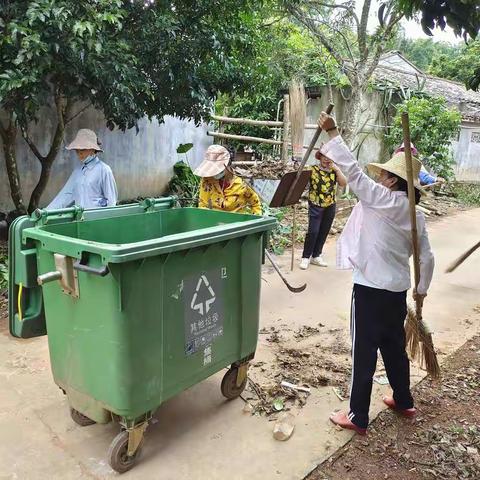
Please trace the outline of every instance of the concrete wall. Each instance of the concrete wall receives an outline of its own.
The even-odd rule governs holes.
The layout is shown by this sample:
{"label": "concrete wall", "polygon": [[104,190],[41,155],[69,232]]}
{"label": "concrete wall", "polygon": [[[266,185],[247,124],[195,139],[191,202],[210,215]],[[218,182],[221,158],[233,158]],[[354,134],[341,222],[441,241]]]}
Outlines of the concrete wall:
{"label": "concrete wall", "polygon": [[[354,150],[358,160],[362,166],[370,162],[386,161],[388,156],[383,140],[384,128],[380,128],[383,123],[381,116],[382,98],[377,92],[366,93],[361,107],[360,126],[362,127],[358,136],[354,143]],[[326,109],[329,102],[328,88],[321,89],[322,94],[320,98],[310,99],[307,104],[307,123],[316,123],[321,111]],[[345,113],[346,100],[338,90],[333,91],[334,114],[339,124],[343,120]],[[305,130],[305,145],[308,145],[314,133],[314,130]],[[321,141],[325,142],[329,139],[324,132],[321,136]]]}
{"label": "concrete wall", "polygon": [[[77,130],[81,128],[94,129],[103,145],[104,153],[100,156],[112,169],[118,185],[120,200],[132,199],[138,196],[157,196],[162,194],[172,174],[172,167],[178,160],[185,159],[185,155],[176,153],[177,146],[182,143],[193,143],[195,147],[186,154],[192,167],[200,162],[206,149],[211,142],[210,138],[206,136],[206,125],[196,127],[193,122],[180,120],[172,117],[167,117],[162,125],[157,120],[149,121],[143,118],[139,123],[138,135],[135,129],[122,132],[117,130],[111,131],[106,128],[103,115],[93,109],[89,109],[74,119],[67,129],[65,143],[72,140]],[[41,166],[19,134],[17,141],[17,159],[19,167],[24,201],[28,203],[29,196],[38,179]],[[47,204],[51,200],[64,184],[77,162],[75,153],[62,149],[54,165],[52,177],[42,198],[42,205]],[[39,123],[31,126],[31,135],[42,154],[47,150],[55,124],[54,118],[47,111]],[[0,210],[8,211],[14,208],[11,201],[3,153],[0,148]]]}
{"label": "concrete wall", "polygon": [[456,162],[455,173],[457,180],[466,181],[471,181],[480,182],[480,123],[464,122],[457,141],[452,142],[453,151]]}
{"label": "concrete wall", "polygon": [[[361,130],[354,144],[356,156],[362,166],[370,162],[383,162],[389,159],[390,155],[384,140],[385,128],[385,119],[382,113],[382,96],[376,92],[370,92],[365,96],[361,111]],[[452,142],[452,147],[455,163],[455,173],[457,180],[465,181],[480,182],[480,123],[463,122],[459,136],[457,141]],[[325,109],[328,104],[328,91],[325,87],[322,91],[322,97],[315,99],[310,99],[307,105],[307,123],[316,123],[320,112]],[[335,116],[340,122],[343,118],[346,101],[338,91],[334,91]],[[314,130],[306,130],[305,137],[305,146],[309,143],[313,135]],[[320,141],[326,141],[328,137],[323,133]]]}

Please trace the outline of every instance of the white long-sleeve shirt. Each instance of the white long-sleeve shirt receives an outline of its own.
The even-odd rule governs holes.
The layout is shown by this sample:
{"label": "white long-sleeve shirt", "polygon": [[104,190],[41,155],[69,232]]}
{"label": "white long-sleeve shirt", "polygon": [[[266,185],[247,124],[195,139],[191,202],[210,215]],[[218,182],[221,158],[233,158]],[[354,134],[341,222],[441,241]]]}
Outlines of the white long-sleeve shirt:
{"label": "white long-sleeve shirt", "polygon": [[63,188],[46,208],[49,210],[65,208],[76,205],[86,209],[110,206],[115,206],[117,202],[117,190],[116,183],[111,168],[103,162],[97,156],[89,161],[80,165],[74,170]]}
{"label": "white long-sleeve shirt", "polygon": [[[397,292],[408,290],[411,286],[409,258],[412,254],[411,227],[408,198],[405,192],[393,191],[375,182],[361,170],[357,162],[340,136],[330,140],[321,150],[338,165],[347,178],[348,184],[359,200],[352,213],[337,243],[337,267],[343,269],[354,269],[354,282],[371,287]],[[426,294],[432,279],[434,266],[434,258],[430,245],[425,225],[425,216],[417,210],[417,226],[420,261],[420,280],[417,291],[421,294]]]}

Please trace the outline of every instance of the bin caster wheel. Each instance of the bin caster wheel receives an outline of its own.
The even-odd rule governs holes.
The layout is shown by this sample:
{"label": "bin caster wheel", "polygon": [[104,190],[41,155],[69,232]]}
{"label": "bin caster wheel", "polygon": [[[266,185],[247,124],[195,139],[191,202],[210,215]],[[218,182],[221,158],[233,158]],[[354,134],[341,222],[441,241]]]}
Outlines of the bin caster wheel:
{"label": "bin caster wheel", "polygon": [[139,456],[143,441],[138,447],[135,453],[131,456],[128,455],[129,432],[125,430],[121,432],[115,437],[110,446],[108,454],[108,460],[112,469],[119,473],[125,473],[134,467]]}
{"label": "bin caster wheel", "polygon": [[70,407],[70,411],[71,417],[75,423],[81,426],[87,426],[94,425],[96,422],[92,420],[78,411]]}
{"label": "bin caster wheel", "polygon": [[221,385],[221,391],[224,397],[228,399],[234,399],[240,396],[244,390],[246,386],[247,382],[247,378],[245,377],[242,383],[237,387],[237,382],[238,368],[230,368],[223,378]]}

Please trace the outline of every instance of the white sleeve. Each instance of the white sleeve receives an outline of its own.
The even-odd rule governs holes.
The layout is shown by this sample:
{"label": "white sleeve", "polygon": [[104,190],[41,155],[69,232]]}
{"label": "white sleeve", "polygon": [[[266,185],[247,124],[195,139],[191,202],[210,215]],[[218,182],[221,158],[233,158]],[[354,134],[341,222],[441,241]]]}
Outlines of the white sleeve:
{"label": "white sleeve", "polygon": [[346,176],[348,184],[354,193],[362,203],[371,208],[382,210],[387,210],[392,207],[396,207],[395,197],[391,190],[376,182],[363,172],[358,163],[341,137],[339,136],[331,140],[324,146],[326,155],[336,164],[340,167],[342,173]]}
{"label": "white sleeve", "polygon": [[434,266],[434,257],[429,240],[425,224],[425,218],[421,212],[417,212],[417,221],[418,241],[420,265],[420,278],[417,292],[422,295],[427,294],[433,276]]}

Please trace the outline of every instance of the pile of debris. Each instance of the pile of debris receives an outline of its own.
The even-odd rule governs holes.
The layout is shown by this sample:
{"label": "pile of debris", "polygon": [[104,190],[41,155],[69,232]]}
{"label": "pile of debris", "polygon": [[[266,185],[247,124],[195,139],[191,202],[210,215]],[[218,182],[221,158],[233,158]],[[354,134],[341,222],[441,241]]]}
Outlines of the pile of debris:
{"label": "pile of debris", "polygon": [[245,178],[267,179],[278,180],[282,178],[285,173],[295,170],[294,164],[291,162],[284,163],[277,160],[267,159],[252,165],[243,165],[240,167],[234,166],[236,173]]}
{"label": "pile of debris", "polygon": [[272,344],[274,351],[274,361],[268,364],[264,362],[252,362],[249,377],[249,385],[243,395],[252,413],[263,414],[269,416],[279,412],[304,407],[313,388],[331,387],[336,396],[342,400],[348,398],[348,394],[350,378],[350,348],[346,341],[348,335],[341,329],[325,330],[320,323],[317,327],[304,325],[288,336],[294,338],[286,339],[284,335],[286,331],[281,334],[277,328],[262,329],[259,334],[266,335],[266,341]]}

